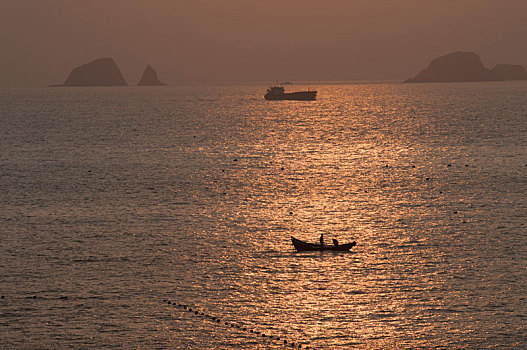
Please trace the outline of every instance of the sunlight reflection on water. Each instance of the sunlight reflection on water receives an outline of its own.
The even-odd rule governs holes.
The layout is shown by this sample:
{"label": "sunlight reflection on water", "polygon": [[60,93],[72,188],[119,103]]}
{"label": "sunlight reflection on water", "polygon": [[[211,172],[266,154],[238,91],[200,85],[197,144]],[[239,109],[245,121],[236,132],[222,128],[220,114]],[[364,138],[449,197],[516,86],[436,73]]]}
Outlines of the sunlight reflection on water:
{"label": "sunlight reflection on water", "polygon": [[[4,92],[1,100],[2,162],[0,185],[6,192],[0,203],[3,240],[1,253],[3,329],[0,334],[7,347],[119,347],[199,349],[280,349],[284,344],[189,315],[161,301],[166,300],[187,304],[234,322],[316,348],[399,348],[519,347],[527,337],[524,325],[526,265],[525,232],[527,151],[524,97],[527,87],[524,83],[494,83],[490,84],[381,84],[319,85],[317,102],[264,102],[261,85],[166,88],[162,89],[52,89]],[[314,243],[322,233],[341,242],[358,241],[350,253],[293,253],[290,235]]]}

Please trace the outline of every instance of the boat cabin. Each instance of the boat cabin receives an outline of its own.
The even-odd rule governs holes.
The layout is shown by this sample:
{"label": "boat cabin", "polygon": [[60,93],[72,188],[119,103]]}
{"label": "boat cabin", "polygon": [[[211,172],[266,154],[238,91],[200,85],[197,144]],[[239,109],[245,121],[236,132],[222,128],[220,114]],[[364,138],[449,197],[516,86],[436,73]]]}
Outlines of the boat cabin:
{"label": "boat cabin", "polygon": [[273,86],[269,88],[268,88],[267,92],[273,94],[280,94],[284,93],[285,89],[281,86]]}

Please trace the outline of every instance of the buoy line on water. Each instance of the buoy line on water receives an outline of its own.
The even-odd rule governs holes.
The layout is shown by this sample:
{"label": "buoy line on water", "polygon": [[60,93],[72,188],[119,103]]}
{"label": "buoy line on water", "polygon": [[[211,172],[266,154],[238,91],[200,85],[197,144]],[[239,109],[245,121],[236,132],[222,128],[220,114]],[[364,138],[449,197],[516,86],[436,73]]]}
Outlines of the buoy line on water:
{"label": "buoy line on water", "polygon": [[285,346],[295,349],[315,349],[309,346],[304,342],[289,340],[279,336],[274,335],[269,332],[264,332],[254,328],[249,327],[238,322],[234,322],[211,315],[203,311],[197,309],[196,307],[185,304],[176,303],[169,300],[163,300],[163,302],[176,308],[196,316],[200,316],[207,320],[216,324],[221,325],[250,333],[257,337],[276,341]]}

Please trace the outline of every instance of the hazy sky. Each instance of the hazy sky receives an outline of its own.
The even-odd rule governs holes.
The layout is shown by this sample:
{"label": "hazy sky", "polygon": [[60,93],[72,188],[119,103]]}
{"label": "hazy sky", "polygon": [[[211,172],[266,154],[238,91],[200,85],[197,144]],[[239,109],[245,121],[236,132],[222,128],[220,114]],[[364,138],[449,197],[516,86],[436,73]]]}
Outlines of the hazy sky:
{"label": "hazy sky", "polygon": [[146,64],[152,64],[162,80],[174,84],[183,81],[224,80],[400,80],[414,75],[435,57],[457,50],[478,52],[487,68],[499,63],[527,64],[527,0],[187,0],[0,0],[0,86],[37,86],[63,82],[72,68],[99,57],[111,57],[115,59],[129,84],[136,84]]}

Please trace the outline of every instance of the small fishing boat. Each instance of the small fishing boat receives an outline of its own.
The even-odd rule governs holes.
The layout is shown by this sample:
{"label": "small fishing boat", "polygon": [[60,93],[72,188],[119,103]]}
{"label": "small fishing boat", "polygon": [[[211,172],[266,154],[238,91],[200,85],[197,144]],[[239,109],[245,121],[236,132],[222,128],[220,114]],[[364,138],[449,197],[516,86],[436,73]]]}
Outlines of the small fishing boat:
{"label": "small fishing boat", "polygon": [[348,251],[357,244],[355,241],[346,244],[330,245],[324,245],[309,243],[299,240],[291,236],[292,243],[297,251]]}

